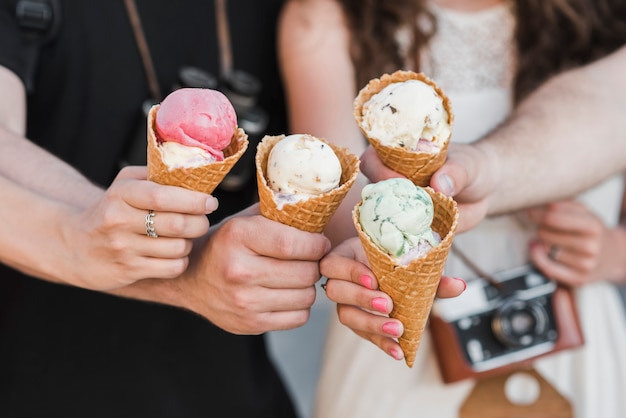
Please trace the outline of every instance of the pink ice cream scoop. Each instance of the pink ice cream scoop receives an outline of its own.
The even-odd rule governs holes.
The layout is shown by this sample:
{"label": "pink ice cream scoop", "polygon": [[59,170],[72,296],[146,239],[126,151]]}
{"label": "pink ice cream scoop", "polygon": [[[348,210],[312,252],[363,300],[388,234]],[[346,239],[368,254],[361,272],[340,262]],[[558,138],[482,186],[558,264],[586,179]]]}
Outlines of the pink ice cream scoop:
{"label": "pink ice cream scoop", "polygon": [[237,125],[236,113],[232,105],[225,95],[216,90],[196,88],[183,88],[170,93],[161,103],[156,116],[156,128],[161,140],[176,142],[186,146],[198,147],[207,151],[218,161],[222,161],[224,157],[222,150],[229,145]]}

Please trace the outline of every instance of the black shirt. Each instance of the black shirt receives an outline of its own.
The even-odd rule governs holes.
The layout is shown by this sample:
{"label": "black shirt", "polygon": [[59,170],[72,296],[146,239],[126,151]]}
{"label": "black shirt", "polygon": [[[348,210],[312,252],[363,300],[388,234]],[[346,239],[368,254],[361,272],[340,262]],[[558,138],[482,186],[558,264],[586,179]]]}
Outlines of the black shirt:
{"label": "black shirt", "polygon": [[[29,278],[0,265],[0,417],[273,417],[294,416],[293,409],[278,375],[267,357],[263,336],[236,336],[222,331],[197,315],[170,307],[124,299]],[[74,166],[96,183],[107,186],[119,169],[120,158],[142,123],[141,105],[150,95],[141,61],[123,2],[107,0],[61,1],[60,30],[38,50],[32,93],[28,97],[28,138]],[[198,0],[136,0],[163,94],[167,94],[176,83],[181,66],[196,66],[217,75],[219,70],[213,1]],[[235,68],[254,74],[264,83],[258,104],[270,114],[269,135],[285,132],[284,107],[275,57],[275,21],[281,0],[233,0],[228,5]],[[0,0],[0,62],[26,81],[29,69],[35,62],[18,31],[14,0]],[[244,187],[236,191],[216,190],[222,212],[210,215],[211,222],[249,205],[256,195],[253,176]],[[247,153],[254,153],[254,143]]]}

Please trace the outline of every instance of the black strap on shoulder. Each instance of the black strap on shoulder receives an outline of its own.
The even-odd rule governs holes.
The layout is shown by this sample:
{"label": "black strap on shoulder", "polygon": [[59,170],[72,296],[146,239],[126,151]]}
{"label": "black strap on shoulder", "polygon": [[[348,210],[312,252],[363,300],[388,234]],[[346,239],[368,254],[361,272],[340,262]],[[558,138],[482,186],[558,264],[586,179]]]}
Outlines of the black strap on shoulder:
{"label": "black strap on shoulder", "polygon": [[59,0],[17,0],[15,10],[15,16],[24,41],[23,43],[27,57],[28,66],[25,72],[25,83],[28,94],[34,92],[34,82],[35,72],[38,62],[39,48],[43,45],[53,40],[58,33],[61,22],[61,8]]}

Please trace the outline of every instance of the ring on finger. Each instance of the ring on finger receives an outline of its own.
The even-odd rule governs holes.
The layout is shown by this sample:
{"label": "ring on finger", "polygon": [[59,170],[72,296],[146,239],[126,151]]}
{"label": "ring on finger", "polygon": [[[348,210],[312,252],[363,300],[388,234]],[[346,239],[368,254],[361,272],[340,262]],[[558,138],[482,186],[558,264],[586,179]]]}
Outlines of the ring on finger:
{"label": "ring on finger", "polygon": [[560,247],[556,245],[551,245],[548,252],[548,256],[551,260],[556,261],[557,261],[556,258],[560,252]]}
{"label": "ring on finger", "polygon": [[154,211],[150,210],[146,216],[145,219],[146,235],[149,237],[153,238],[157,238],[158,236],[155,230],[154,224],[155,224],[154,218],[156,215]]}

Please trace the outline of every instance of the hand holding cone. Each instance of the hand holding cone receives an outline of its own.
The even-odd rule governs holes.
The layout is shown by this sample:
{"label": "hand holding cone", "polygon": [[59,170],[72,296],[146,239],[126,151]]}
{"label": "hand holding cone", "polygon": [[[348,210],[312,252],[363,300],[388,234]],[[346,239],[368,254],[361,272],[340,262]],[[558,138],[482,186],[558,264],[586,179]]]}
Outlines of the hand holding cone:
{"label": "hand holding cone", "polygon": [[456,203],[453,199],[426,187],[425,189],[432,198],[434,209],[434,216],[431,228],[441,236],[441,242],[426,253],[423,257],[415,258],[407,265],[399,265],[397,259],[381,249],[361,227],[359,213],[361,202],[354,207],[353,214],[353,221],[373,272],[379,284],[381,290],[388,294],[392,299],[394,304],[390,317],[400,320],[404,326],[404,332],[398,341],[404,352],[406,364],[412,367],[433,303],[449,250],[456,231],[458,220],[458,212]]}

